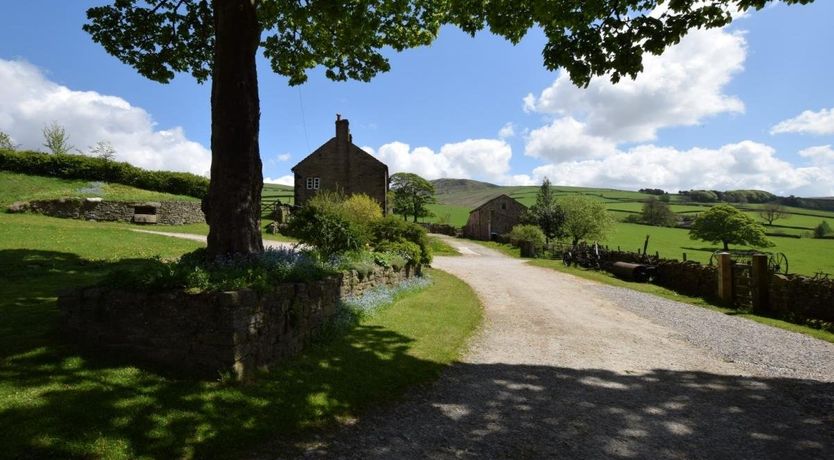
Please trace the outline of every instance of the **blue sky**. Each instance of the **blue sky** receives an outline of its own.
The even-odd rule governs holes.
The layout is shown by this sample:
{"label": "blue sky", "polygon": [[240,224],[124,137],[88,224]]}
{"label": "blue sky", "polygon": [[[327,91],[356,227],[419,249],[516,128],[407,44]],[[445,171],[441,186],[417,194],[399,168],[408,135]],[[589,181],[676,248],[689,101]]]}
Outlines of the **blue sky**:
{"label": "blue sky", "polygon": [[[385,161],[392,171],[410,171],[429,177],[466,177],[505,184],[535,184],[547,175],[556,184],[625,188],[658,187],[670,190],[694,188],[762,188],[779,193],[812,196],[834,196],[834,64],[830,44],[834,42],[834,2],[819,0],[810,6],[774,6],[746,15],[724,30],[695,31],[662,57],[650,59],[641,78],[614,86],[600,78],[585,89],[574,88],[561,73],[544,70],[540,57],[545,38],[534,30],[516,47],[485,32],[471,38],[453,28],[445,28],[432,46],[390,55],[392,70],[369,82],[330,83],[315,69],[305,85],[289,88],[285,79],[271,73],[266,62],[260,62],[261,148],[266,179],[287,182],[290,167],[332,136],[336,112],[350,119],[354,142]],[[107,53],[81,30],[87,7],[103,2],[35,0],[5,3],[0,31],[0,128],[26,148],[39,148],[41,128],[52,120],[66,126],[77,148],[85,152],[100,139],[112,142],[120,159],[145,167],[206,173],[210,135],[209,85],[199,85],[185,74],[166,86],[145,79]]]}

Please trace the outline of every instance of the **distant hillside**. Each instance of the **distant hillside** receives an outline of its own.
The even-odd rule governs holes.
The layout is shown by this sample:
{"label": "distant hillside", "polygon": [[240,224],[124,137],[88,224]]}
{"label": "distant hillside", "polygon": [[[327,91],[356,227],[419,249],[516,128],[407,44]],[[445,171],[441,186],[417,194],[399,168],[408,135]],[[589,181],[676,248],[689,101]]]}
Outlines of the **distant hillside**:
{"label": "distant hillside", "polygon": [[494,184],[468,179],[458,179],[444,178],[431,181],[435,188],[436,194],[447,194],[461,192],[476,191],[500,188],[500,186]]}

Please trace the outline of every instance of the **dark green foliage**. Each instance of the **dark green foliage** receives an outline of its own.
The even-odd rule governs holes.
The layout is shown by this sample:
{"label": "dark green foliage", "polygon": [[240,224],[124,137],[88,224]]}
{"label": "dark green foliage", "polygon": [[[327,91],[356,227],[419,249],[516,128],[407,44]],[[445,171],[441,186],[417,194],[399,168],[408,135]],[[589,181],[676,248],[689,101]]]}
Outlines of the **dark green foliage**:
{"label": "dark green foliage", "polygon": [[185,289],[196,291],[220,291],[250,288],[264,293],[278,283],[292,281],[313,281],[337,273],[333,268],[323,264],[304,254],[291,250],[268,250],[259,255],[239,256],[206,261],[206,249],[202,248],[184,255],[176,261],[163,261],[158,259],[134,269],[114,271],[104,280],[103,285],[122,287],[129,289],[152,289],[156,290]]}
{"label": "dark green foliage", "polygon": [[644,203],[641,215],[642,222],[649,225],[669,227],[674,226],[677,220],[675,213],[672,212],[668,204],[652,196]]}
{"label": "dark green foliage", "polygon": [[663,190],[658,188],[642,188],[644,189],[639,189],[638,192],[647,194],[660,196],[665,194],[667,193]]}
{"label": "dark green foliage", "polygon": [[541,248],[546,244],[545,235],[539,227],[535,225],[515,225],[509,234],[509,240],[512,245],[518,247],[523,243],[527,243],[531,244],[536,248]]}
{"label": "dark green foliage", "polygon": [[723,250],[729,250],[729,244],[748,245],[758,247],[768,247],[774,245],[766,237],[763,226],[747,215],[730,205],[721,204],[714,206],[697,217],[690,230],[690,238],[707,241],[712,243],[723,242]]}
{"label": "dark green foliage", "polygon": [[70,154],[58,154],[50,155],[34,152],[0,150],[0,170],[36,175],[69,179],[94,180],[103,180],[153,191],[203,198],[207,193],[208,179],[189,173],[162,171],[149,171],[131,165],[125,162],[115,162],[102,158]]}
{"label": "dark green foliage", "polygon": [[831,227],[827,221],[823,221],[814,228],[814,238],[824,238],[832,233]]}
{"label": "dark green foliage", "polygon": [[689,200],[694,202],[705,203],[711,203],[719,201],[718,195],[715,191],[699,190],[692,190],[681,195],[685,196]]}
{"label": "dark green foliage", "polygon": [[[412,262],[423,264],[429,264],[432,258],[426,229],[421,226],[390,216],[372,223],[370,227],[372,238],[371,244],[376,248],[384,250],[393,250],[398,243],[414,243],[419,249],[419,253],[414,255],[412,246],[406,245],[397,248],[403,250],[401,255],[414,257],[419,254],[419,257],[411,259]],[[408,251],[404,251],[408,247]]]}
{"label": "dark green foliage", "polygon": [[336,212],[311,206],[305,206],[294,214],[287,227],[286,234],[295,237],[302,243],[313,246],[323,257],[328,258],[349,251],[357,250],[363,247],[367,242],[364,230],[356,224],[347,220]]}
{"label": "dark green foliage", "polygon": [[536,201],[529,210],[530,220],[539,226],[547,244],[552,239],[559,238],[564,236],[563,226],[565,221],[565,213],[558,205],[554,194],[549,179],[545,177],[536,197]]}
{"label": "dark green foliage", "polygon": [[396,173],[390,177],[389,181],[390,189],[393,195],[393,213],[402,215],[405,219],[408,216],[412,216],[415,223],[418,217],[426,217],[431,215],[426,206],[435,202],[435,192],[433,184],[418,175],[410,173]]}

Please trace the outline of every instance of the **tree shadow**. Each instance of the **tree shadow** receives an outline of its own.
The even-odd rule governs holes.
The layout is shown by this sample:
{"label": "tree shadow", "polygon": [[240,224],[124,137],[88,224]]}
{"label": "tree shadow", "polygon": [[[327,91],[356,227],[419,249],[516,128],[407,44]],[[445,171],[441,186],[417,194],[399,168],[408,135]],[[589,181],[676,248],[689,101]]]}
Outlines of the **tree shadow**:
{"label": "tree shadow", "polygon": [[[439,374],[443,366],[408,355],[413,339],[378,326],[359,325],[324,342],[313,345],[300,356],[271,372],[260,375],[255,383],[247,385],[170,378],[141,367],[126,365],[125,360],[89,353],[80,353],[60,339],[55,294],[59,290],[91,283],[113,269],[135,267],[151,261],[88,262],[73,254],[42,251],[13,250],[0,252],[0,268],[13,270],[13,283],[1,287],[0,314],[3,318],[0,363],[0,438],[0,458],[134,458],[227,457],[275,434],[290,436],[307,427],[332,425],[338,419],[355,416],[359,410],[381,399],[399,397],[412,382]],[[6,337],[8,331],[19,331],[16,336]]]}
{"label": "tree shadow", "polygon": [[777,458],[834,458],[834,383],[780,378],[761,378],[659,369],[640,374],[618,373],[597,369],[579,369],[533,365],[481,364],[460,363],[453,366],[435,386],[412,397],[400,407],[383,410],[338,433],[327,433],[294,445],[271,444],[252,454],[259,458],[314,456],[341,458]]}

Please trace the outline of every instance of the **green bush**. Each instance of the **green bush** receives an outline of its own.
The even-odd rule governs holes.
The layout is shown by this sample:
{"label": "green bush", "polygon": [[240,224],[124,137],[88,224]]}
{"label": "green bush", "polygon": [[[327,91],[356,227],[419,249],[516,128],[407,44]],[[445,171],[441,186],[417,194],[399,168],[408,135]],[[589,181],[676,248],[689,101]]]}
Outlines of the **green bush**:
{"label": "green bush", "polygon": [[833,232],[831,228],[827,221],[823,221],[814,228],[814,234],[813,232],[815,238],[824,238]]}
{"label": "green bush", "polygon": [[404,259],[406,263],[421,263],[422,257],[422,251],[419,245],[410,241],[398,241],[394,242],[390,241],[384,241],[376,245],[376,250],[385,253],[397,255]]}
{"label": "green bush", "polygon": [[135,187],[147,190],[202,198],[206,196],[209,182],[207,178],[188,173],[163,171],[148,171],[123,162],[115,162],[102,158],[71,154],[48,154],[37,152],[22,152],[7,150],[0,150],[0,170],[43,176],[96,181],[101,180]]}
{"label": "green bush", "polygon": [[332,210],[321,210],[313,206],[305,206],[295,213],[287,226],[286,234],[295,237],[302,243],[313,246],[324,259],[350,251],[359,250],[367,244],[367,238],[363,229],[351,222]]}
{"label": "green bush", "polygon": [[[392,216],[390,216],[370,223],[371,244],[380,251],[380,248],[391,247],[391,243],[402,243],[409,242],[415,244],[419,249],[419,257],[413,259],[415,263],[426,264],[430,264],[432,257],[426,230],[422,226],[402,220]],[[405,250],[406,246],[397,248],[399,250]]]}
{"label": "green bush", "polygon": [[518,225],[514,226],[509,234],[510,243],[514,246],[519,247],[523,242],[531,243],[534,247],[539,248],[543,247],[545,243],[545,235],[539,227],[535,225],[525,224],[527,225]]}

